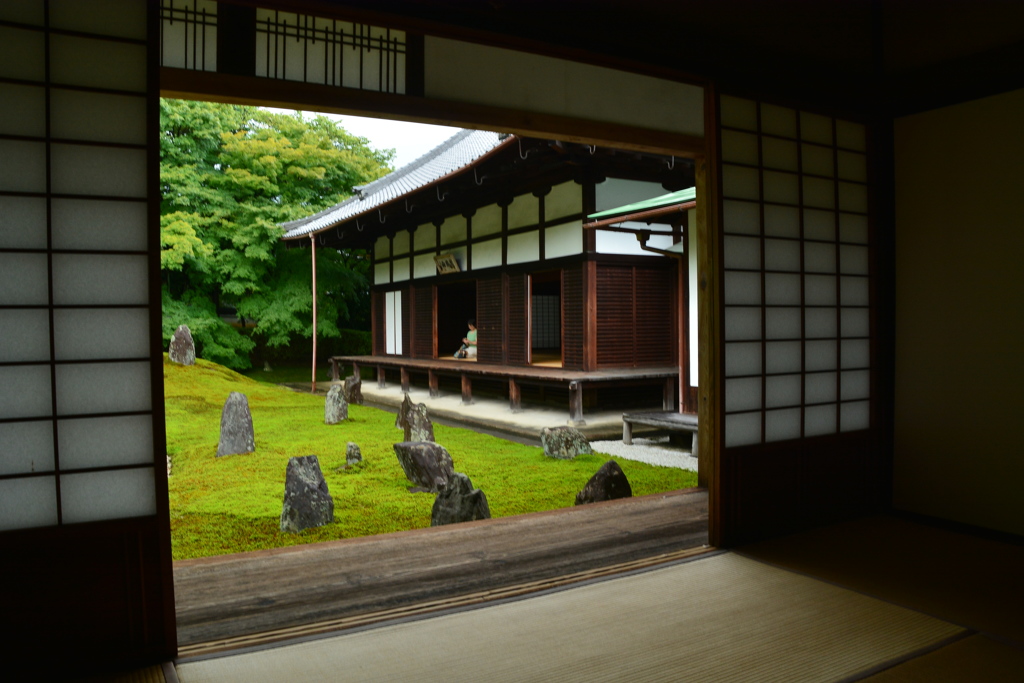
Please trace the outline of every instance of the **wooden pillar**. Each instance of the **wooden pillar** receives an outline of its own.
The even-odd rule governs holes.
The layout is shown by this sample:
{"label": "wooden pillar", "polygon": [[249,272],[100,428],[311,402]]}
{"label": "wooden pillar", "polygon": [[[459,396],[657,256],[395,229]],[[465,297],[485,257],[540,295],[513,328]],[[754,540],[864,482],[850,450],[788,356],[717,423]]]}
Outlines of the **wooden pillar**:
{"label": "wooden pillar", "polygon": [[383,366],[377,366],[377,376],[378,388],[384,389],[386,385],[385,380],[385,371]]}
{"label": "wooden pillar", "polygon": [[521,389],[517,381],[513,378],[509,378],[509,399],[511,412],[517,413],[522,411],[521,404]]}
{"label": "wooden pillar", "polygon": [[403,392],[408,393],[410,388],[410,383],[409,372],[407,368],[403,367],[400,370],[401,384],[401,388]]}
{"label": "wooden pillar", "polygon": [[583,418],[583,407],[582,382],[572,380],[569,384],[569,402],[570,424],[577,426],[581,426],[586,424]]}
{"label": "wooden pillar", "polygon": [[429,396],[432,398],[436,398],[440,396],[439,387],[439,379],[437,373],[432,370],[428,370],[428,376]]}
{"label": "wooden pillar", "polygon": [[462,405],[469,405],[473,403],[472,394],[472,382],[470,377],[466,374],[461,374],[462,398]]}
{"label": "wooden pillar", "polygon": [[663,391],[663,410],[667,412],[675,410],[675,383],[674,378],[669,377],[664,380]]}
{"label": "wooden pillar", "polygon": [[332,382],[336,382],[340,380],[340,362],[333,358],[329,358],[328,361],[331,367],[331,372]]}

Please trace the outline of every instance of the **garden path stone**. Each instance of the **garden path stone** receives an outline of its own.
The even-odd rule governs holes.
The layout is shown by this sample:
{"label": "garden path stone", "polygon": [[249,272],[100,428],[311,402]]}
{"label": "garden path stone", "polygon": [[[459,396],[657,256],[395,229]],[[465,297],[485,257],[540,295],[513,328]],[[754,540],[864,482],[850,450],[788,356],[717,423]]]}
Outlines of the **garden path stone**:
{"label": "garden path stone", "polygon": [[346,466],[352,466],[362,462],[361,450],[357,444],[353,442],[348,442],[346,450]]}
{"label": "garden path stone", "polygon": [[613,460],[609,460],[599,469],[576,496],[575,505],[582,505],[601,501],[632,497],[632,491],[628,480],[618,464]]}
{"label": "garden path stone", "polygon": [[219,444],[217,451],[217,457],[234,454],[250,453],[255,451],[253,423],[246,395],[236,392],[231,392],[225,402],[222,413]]}
{"label": "garden path stone", "polygon": [[436,493],[446,486],[454,471],[452,458],[444,447],[434,442],[401,442],[393,445],[397,457],[409,481],[417,486],[430,492]]}
{"label": "garden path stone", "polygon": [[185,325],[180,325],[173,334],[169,346],[168,353],[169,359],[173,362],[184,365],[194,365],[196,357],[194,342],[189,328]]}
{"label": "garden path stone", "polygon": [[361,390],[361,376],[350,375],[344,379],[344,392],[345,398],[349,404],[359,405],[363,405],[363,398]]}
{"label": "garden path stone", "polygon": [[404,441],[409,442],[431,442],[435,441],[433,426],[428,416],[426,404],[413,404],[407,392],[397,414],[395,427],[404,429]]}
{"label": "garden path stone", "polygon": [[572,459],[579,455],[591,454],[593,451],[586,437],[578,429],[568,426],[561,426],[552,428],[544,427],[539,434],[545,456],[561,459]]}
{"label": "garden path stone", "polygon": [[491,515],[485,494],[479,489],[474,489],[468,476],[455,471],[449,479],[447,486],[440,490],[433,504],[431,516],[431,527],[483,519],[490,519]]}
{"label": "garden path stone", "polygon": [[325,424],[330,425],[338,424],[348,418],[348,403],[343,393],[343,388],[340,384],[335,384],[328,390],[325,400]]}
{"label": "garden path stone", "polygon": [[280,522],[280,531],[287,533],[298,533],[307,528],[323,526],[333,522],[334,505],[316,455],[290,457],[287,467],[284,498]]}

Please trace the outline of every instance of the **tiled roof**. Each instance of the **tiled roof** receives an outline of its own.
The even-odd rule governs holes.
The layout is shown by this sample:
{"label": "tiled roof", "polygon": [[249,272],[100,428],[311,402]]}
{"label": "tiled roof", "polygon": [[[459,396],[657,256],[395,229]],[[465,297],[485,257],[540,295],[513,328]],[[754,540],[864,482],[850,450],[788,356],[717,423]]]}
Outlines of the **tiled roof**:
{"label": "tiled roof", "polygon": [[407,165],[364,186],[355,188],[358,194],[312,216],[280,224],[285,231],[283,238],[288,239],[306,235],[338,224],[396,199],[469,165],[500,145],[508,137],[503,134],[486,131],[462,130],[429,152]]}

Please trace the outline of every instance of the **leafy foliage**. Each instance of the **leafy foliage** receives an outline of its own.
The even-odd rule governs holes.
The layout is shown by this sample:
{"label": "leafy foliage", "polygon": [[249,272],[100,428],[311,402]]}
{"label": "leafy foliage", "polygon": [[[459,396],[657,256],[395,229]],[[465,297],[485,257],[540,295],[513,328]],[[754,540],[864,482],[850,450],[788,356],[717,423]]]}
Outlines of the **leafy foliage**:
{"label": "leafy foliage", "polygon": [[[200,356],[236,368],[249,368],[249,353],[259,345],[279,348],[295,338],[312,336],[310,250],[285,248],[277,224],[309,215],[350,197],[353,187],[384,175],[395,152],[371,150],[366,139],[352,136],[330,118],[268,112],[254,107],[189,101],[161,100],[161,181],[162,185],[161,262],[165,286],[164,339],[180,324],[190,324]],[[366,326],[369,261],[364,253],[318,249],[318,336],[337,337],[341,326]],[[234,308],[254,326],[247,333],[219,321],[218,310]],[[188,319],[200,326],[198,333]]]}

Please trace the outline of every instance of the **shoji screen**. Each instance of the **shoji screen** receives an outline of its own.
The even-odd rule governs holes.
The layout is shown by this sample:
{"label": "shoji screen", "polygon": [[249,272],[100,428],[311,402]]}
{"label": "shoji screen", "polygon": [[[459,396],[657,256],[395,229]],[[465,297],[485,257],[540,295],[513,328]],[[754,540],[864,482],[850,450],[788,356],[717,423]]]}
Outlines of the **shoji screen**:
{"label": "shoji screen", "polygon": [[151,335],[155,329],[152,306],[147,203],[155,184],[148,143],[149,111],[147,68],[147,3],[123,0],[0,3],[0,385],[0,531],[156,515],[158,479],[165,476],[163,466],[154,469],[163,414],[154,399]]}
{"label": "shoji screen", "polygon": [[870,367],[868,195],[865,130],[863,125],[763,103],[721,96],[722,217],[724,272],[726,395],[725,446],[729,447],[869,429]]}

